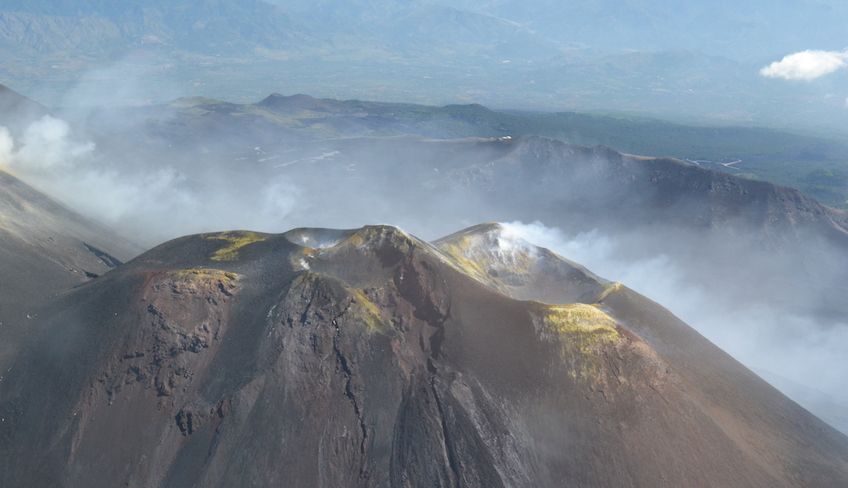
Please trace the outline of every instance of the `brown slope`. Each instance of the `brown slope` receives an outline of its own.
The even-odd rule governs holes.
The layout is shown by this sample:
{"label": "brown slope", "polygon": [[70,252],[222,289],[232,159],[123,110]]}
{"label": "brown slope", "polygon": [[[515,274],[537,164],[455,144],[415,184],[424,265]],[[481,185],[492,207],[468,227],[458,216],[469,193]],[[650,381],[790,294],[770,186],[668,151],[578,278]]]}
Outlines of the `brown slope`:
{"label": "brown slope", "polygon": [[[622,287],[609,287],[590,304],[552,305],[511,298],[488,285],[485,276],[467,272],[462,260],[390,227],[367,227],[356,231],[298,230],[282,235],[235,233],[193,236],[168,243],[54,302],[33,326],[39,333],[0,386],[0,479],[2,486],[728,486],[841,486],[848,482],[848,440],[781,395],[657,305]],[[563,272],[564,296],[580,294],[591,280],[571,280],[578,268],[542,257]],[[526,293],[545,267],[531,263],[531,273],[514,273],[525,280],[491,282]],[[487,246],[491,227],[466,232]],[[474,264],[473,269],[507,268],[508,261]]]}
{"label": "brown slope", "polygon": [[13,176],[0,170],[0,267],[3,277],[0,283],[0,364],[4,364],[17,345],[19,337],[25,330],[41,303],[57,293],[82,283],[106,272],[137,253],[137,248],[105,228],[86,219],[62,206]]}
{"label": "brown slope", "polygon": [[[474,227],[437,241],[436,245],[452,256],[462,265],[468,258],[477,257],[483,282],[516,298],[533,292],[534,284],[544,281],[549,299],[568,301],[579,295],[579,301],[601,307],[639,336],[662,358],[671,358],[676,372],[690,384],[702,385],[697,408],[707,410],[722,430],[737,439],[745,450],[763,451],[750,442],[753,436],[787,429],[776,425],[791,418],[794,431],[821,432],[822,423],[793,402],[779,394],[775,397],[776,390],[758,378],[746,385],[724,379],[734,377],[752,379],[754,375],[659,305],[618,283],[612,283],[589,273],[585,269],[546,250],[523,241],[508,227],[498,223]],[[769,451],[785,450],[787,460],[800,452],[781,436],[766,442]],[[505,288],[501,286],[504,268],[522,276],[516,286]],[[831,486],[832,481],[814,476],[801,485]],[[749,426],[736,425],[731,415],[741,415],[753,421]],[[751,416],[752,411],[761,409],[765,405],[770,405],[770,416]],[[829,441],[845,442],[840,433],[822,434]],[[564,267],[574,269],[569,275],[558,271]],[[786,469],[793,469],[794,463],[788,463]],[[490,257],[480,260],[481,255]]]}

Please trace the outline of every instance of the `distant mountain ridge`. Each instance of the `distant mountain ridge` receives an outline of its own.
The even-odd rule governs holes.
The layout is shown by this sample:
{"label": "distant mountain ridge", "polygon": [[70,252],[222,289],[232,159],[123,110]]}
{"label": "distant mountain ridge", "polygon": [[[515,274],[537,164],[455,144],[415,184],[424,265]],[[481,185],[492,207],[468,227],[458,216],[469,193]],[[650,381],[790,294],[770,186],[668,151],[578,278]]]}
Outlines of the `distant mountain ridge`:
{"label": "distant mountain ridge", "polygon": [[[623,202],[632,197],[634,205],[622,204],[619,209],[625,211],[642,207],[650,208],[654,218],[662,220],[664,211],[670,211],[669,217],[708,227],[730,224],[738,220],[741,225],[749,225],[771,232],[783,233],[792,228],[804,229],[812,226],[848,244],[848,212],[830,208],[794,189],[760,181],[750,180],[710,170],[676,159],[625,155],[606,147],[587,148],[575,146],[547,138],[529,137],[519,141],[514,151],[504,157],[503,164],[519,166],[509,170],[517,176],[543,185],[552,184],[575,172],[574,168],[560,166],[554,162],[573,160],[593,161],[591,172],[585,176],[588,187],[581,193],[563,198],[578,200],[594,193],[601,197],[613,197],[617,192]],[[493,179],[493,191],[498,192],[510,177],[508,173],[499,175]],[[607,196],[599,190],[606,184],[612,185]],[[629,192],[620,190],[631,186]],[[578,177],[583,175],[577,170]]]}
{"label": "distant mountain ridge", "polygon": [[[802,0],[760,1],[739,6],[732,2],[692,2],[684,7],[670,8],[665,2],[637,0],[622,2],[583,0],[566,4],[544,0],[529,2],[498,1],[480,2],[449,2],[414,0],[382,0],[378,2],[340,2],[336,0],[313,2],[258,0],[236,2],[231,0],[175,1],[148,0],[131,4],[96,1],[41,0],[33,1],[9,0],[0,8],[0,39],[40,51],[72,48],[109,49],[105,43],[121,44],[164,43],[206,51],[258,46],[273,49],[295,43],[349,39],[366,40],[376,48],[412,47],[412,42],[439,42],[439,36],[457,43],[483,44],[485,38],[498,39],[499,48],[529,54],[525,47],[583,46],[615,53],[623,44],[640,51],[696,50],[733,59],[760,60],[811,47],[837,49],[831,44],[848,13],[841,3]],[[519,49],[509,45],[520,39],[532,42]],[[799,25],[817,24],[815,31],[800,30]]]}
{"label": "distant mountain ridge", "polygon": [[[541,0],[523,6],[510,2],[490,2],[478,5],[420,0],[368,2],[281,2],[220,0],[125,3],[15,0],[0,6],[0,76],[53,104],[82,80],[95,91],[112,90],[126,78],[108,71],[112,69],[143,79],[140,98],[160,101],[202,91],[204,95],[248,99],[286,84],[294,90],[346,97],[373,97],[377,86],[385,98],[428,102],[471,101],[501,106],[538,109],[620,110],[701,121],[764,124],[844,131],[844,104],[827,94],[838,93],[841,75],[802,88],[759,77],[759,68],[795,50],[843,48],[833,44],[848,16],[846,9],[836,4],[790,0],[744,8],[728,2],[670,7],[660,0],[619,3],[584,0],[563,5]],[[792,114],[790,121],[774,100],[784,103]]]}
{"label": "distant mountain ridge", "polygon": [[483,37],[502,38],[501,43],[517,40],[515,34],[522,31],[528,40],[534,36],[518,26],[483,15],[420,2],[402,2],[395,8],[376,8],[363,11],[362,5],[310,4],[308,8],[277,6],[262,0],[239,1],[217,0],[167,2],[152,0],[130,5],[94,1],[72,2],[61,0],[45,0],[37,2],[7,2],[0,11],[0,43],[41,52],[72,49],[105,53],[124,47],[145,45],[200,53],[231,55],[263,49],[271,51],[306,48],[306,53],[326,48],[350,37],[356,38],[361,47],[418,50],[419,41],[431,43],[437,39],[432,33],[413,28],[420,23],[436,27],[445,38],[429,49],[445,47],[447,42],[477,43],[483,49]]}
{"label": "distant mountain ridge", "polygon": [[[168,129],[181,132],[203,118],[215,123],[208,130],[235,133],[241,129],[239,121],[250,120],[258,140],[273,131],[310,139],[349,137],[415,136],[435,138],[545,136],[578,145],[603,145],[627,153],[688,159],[705,168],[798,188],[828,205],[841,208],[848,205],[848,171],[844,168],[848,159],[848,142],[837,138],[818,137],[762,128],[690,126],[646,118],[572,112],[540,113],[493,110],[478,104],[435,106],[416,104],[318,98],[303,94],[285,95],[274,93],[254,104],[241,104],[203,98],[187,98],[176,101],[165,109],[188,127],[175,126]],[[197,138],[195,134],[184,134],[179,137]],[[738,165],[724,166],[731,161],[739,161]]]}
{"label": "distant mountain ridge", "polygon": [[280,10],[261,0],[237,1],[193,1],[179,0],[172,2],[149,0],[140,3],[118,4],[113,2],[49,0],[38,2],[6,2],[0,12],[0,44],[37,52],[51,52],[73,50],[90,54],[109,54],[128,47],[167,45],[180,49],[224,53],[253,48],[257,44],[286,44],[296,37],[288,19]]}

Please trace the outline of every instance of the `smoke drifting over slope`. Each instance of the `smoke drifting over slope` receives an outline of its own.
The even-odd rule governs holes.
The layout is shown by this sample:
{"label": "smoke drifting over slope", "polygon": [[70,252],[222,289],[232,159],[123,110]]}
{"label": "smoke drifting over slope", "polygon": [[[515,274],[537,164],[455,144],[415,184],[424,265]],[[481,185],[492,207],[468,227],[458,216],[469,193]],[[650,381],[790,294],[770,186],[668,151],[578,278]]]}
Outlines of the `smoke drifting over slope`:
{"label": "smoke drifting over slope", "polygon": [[[756,371],[763,371],[790,380],[781,385],[783,391],[814,411],[829,408],[821,403],[828,399],[812,398],[803,388],[828,393],[835,404],[848,405],[848,395],[843,388],[848,369],[844,354],[844,344],[848,343],[848,323],[837,319],[816,318],[806,314],[788,309],[780,303],[764,303],[738,299],[718,276],[702,276],[698,280],[679,262],[665,254],[663,249],[645,253],[634,259],[626,248],[633,238],[623,239],[598,231],[569,234],[538,222],[528,224],[515,222],[505,226],[524,239],[550,249],[582,264],[605,278],[619,281],[663,305],[720,347]],[[826,418],[843,430],[848,430],[844,417],[840,419]],[[749,286],[759,286],[757,276],[752,276]]]}
{"label": "smoke drifting over slope", "polygon": [[50,116],[45,116],[26,127],[20,138],[14,138],[6,127],[0,127],[0,164],[76,210],[112,226],[148,245],[184,234],[227,228],[250,228],[258,230],[274,230],[282,227],[295,202],[297,189],[282,180],[264,184],[256,191],[241,188],[223,174],[210,175],[203,187],[199,187],[185,174],[165,161],[148,166],[122,164],[97,152],[95,144],[75,135],[66,121]]}

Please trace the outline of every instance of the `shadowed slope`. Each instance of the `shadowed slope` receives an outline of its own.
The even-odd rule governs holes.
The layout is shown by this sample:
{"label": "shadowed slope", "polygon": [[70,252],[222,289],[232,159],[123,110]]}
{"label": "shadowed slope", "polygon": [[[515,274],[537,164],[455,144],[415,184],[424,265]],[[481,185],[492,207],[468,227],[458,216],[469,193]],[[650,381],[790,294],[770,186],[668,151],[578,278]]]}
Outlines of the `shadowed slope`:
{"label": "shadowed slope", "polygon": [[3,274],[0,286],[0,365],[4,364],[18,343],[18,337],[36,314],[38,306],[50,296],[101,275],[136,254],[137,248],[105,228],[88,220],[69,210],[0,169],[0,268]]}

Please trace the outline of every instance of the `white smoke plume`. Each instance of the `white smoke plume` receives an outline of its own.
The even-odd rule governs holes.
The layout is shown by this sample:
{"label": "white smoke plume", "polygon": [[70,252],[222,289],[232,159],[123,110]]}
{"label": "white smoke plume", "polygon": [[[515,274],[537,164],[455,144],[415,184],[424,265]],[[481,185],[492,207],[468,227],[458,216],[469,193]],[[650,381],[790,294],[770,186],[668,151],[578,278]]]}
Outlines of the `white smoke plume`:
{"label": "white smoke plume", "polygon": [[153,169],[105,161],[99,156],[94,143],[83,140],[76,136],[67,122],[51,116],[45,116],[27,126],[16,141],[7,128],[0,126],[0,165],[76,211],[126,233],[128,237],[144,245],[152,245],[169,238],[188,233],[240,228],[249,228],[257,230],[278,231],[283,227],[282,223],[297,201],[298,190],[284,180],[266,182],[257,192],[241,192],[225,179],[219,179],[199,185],[183,173],[166,165]]}
{"label": "white smoke plume", "polygon": [[73,141],[70,136],[70,127],[65,121],[49,116],[44,116],[27,127],[19,141],[15,141],[7,127],[0,127],[0,163],[14,170],[41,173],[61,167],[67,167],[72,166],[92,153],[95,148],[93,143],[78,143]]}
{"label": "white smoke plume", "polygon": [[20,141],[20,146],[16,151],[12,160],[12,164],[30,170],[48,170],[63,166],[72,166],[82,159],[90,155],[95,149],[95,145],[89,141],[80,143],[73,141],[70,135],[71,130],[69,125],[64,121],[47,115],[29,125],[25,131]]}

